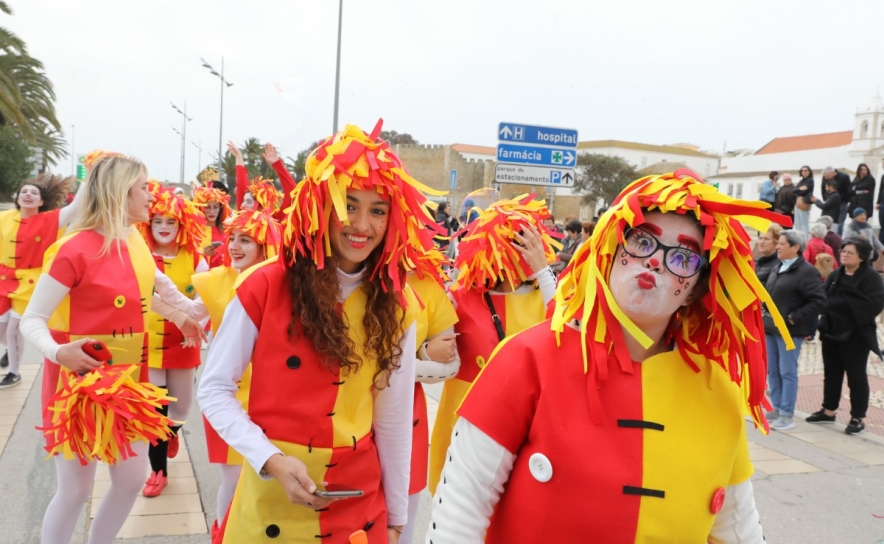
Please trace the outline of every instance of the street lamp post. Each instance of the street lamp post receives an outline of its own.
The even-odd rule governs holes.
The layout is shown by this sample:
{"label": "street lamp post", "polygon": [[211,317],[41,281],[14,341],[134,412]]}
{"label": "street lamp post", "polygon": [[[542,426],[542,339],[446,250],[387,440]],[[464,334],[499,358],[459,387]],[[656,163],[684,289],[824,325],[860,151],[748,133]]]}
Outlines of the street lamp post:
{"label": "street lamp post", "polygon": [[221,69],[220,73],[213,68],[205,59],[200,59],[204,68],[209,69],[211,74],[216,76],[220,79],[221,85],[220,107],[219,126],[218,168],[219,178],[223,171],[222,164],[222,150],[223,128],[223,99],[225,86],[229,87],[234,84],[224,79],[224,59],[222,56],[221,63]]}
{"label": "street lamp post", "polygon": [[342,31],[342,18],[343,0],[339,0],[339,16],[338,27],[337,48],[336,71],[334,105],[333,124],[333,134],[337,133],[338,127],[338,111],[340,80],[341,41]]}
{"label": "street lamp post", "polygon": [[175,104],[170,102],[172,108],[177,112],[182,115],[183,121],[182,132],[175,131],[180,134],[182,139],[181,144],[180,173],[180,178],[179,183],[184,184],[185,162],[185,154],[186,132],[186,123],[193,120],[186,115],[186,100],[184,106],[184,111],[181,111]]}

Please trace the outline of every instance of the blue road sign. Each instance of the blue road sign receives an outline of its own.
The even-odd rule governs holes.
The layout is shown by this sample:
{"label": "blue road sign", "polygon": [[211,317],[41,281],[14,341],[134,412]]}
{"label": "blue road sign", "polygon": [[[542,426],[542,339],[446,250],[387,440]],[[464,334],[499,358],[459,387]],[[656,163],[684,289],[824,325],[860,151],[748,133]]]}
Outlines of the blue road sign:
{"label": "blue road sign", "polygon": [[500,123],[498,131],[498,141],[515,142],[528,144],[554,146],[576,148],[578,144],[578,134],[577,130],[510,123]]}
{"label": "blue road sign", "polygon": [[450,190],[454,190],[456,188],[457,178],[457,170],[455,169],[451,169],[450,172]]}
{"label": "blue road sign", "polygon": [[522,164],[555,167],[573,167],[576,163],[576,151],[568,148],[538,147],[526,145],[520,145],[500,143],[497,149],[497,161],[501,163]]}

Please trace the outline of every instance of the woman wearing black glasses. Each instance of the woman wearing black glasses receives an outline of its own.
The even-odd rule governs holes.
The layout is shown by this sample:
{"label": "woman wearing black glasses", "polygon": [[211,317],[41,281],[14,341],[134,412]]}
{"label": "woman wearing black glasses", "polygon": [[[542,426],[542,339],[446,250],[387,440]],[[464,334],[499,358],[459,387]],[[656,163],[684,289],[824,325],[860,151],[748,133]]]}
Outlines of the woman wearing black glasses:
{"label": "woman wearing black glasses", "polygon": [[591,238],[578,249],[558,285],[552,319],[502,341],[461,406],[434,503],[428,538],[434,544],[472,542],[762,542],[762,532],[754,502],[744,414],[751,413],[757,425],[764,426],[765,362],[760,301],[768,296],[752,270],[751,252],[741,220],[758,225],[779,216],[762,208],[763,203],[734,200],[701,183],[693,172],[684,170],[640,179],[627,187],[601,219]]}

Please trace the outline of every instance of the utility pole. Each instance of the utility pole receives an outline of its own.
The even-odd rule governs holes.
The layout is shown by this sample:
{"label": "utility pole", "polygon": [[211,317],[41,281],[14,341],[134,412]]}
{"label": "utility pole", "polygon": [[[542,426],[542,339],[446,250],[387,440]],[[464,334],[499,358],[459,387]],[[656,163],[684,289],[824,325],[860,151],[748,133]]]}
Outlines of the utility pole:
{"label": "utility pole", "polygon": [[340,78],[341,45],[342,27],[342,18],[343,0],[339,0],[339,17],[338,26],[337,49],[336,70],[334,103],[333,126],[333,134],[338,131],[338,108],[339,100]]}
{"label": "utility pole", "polygon": [[186,100],[184,103],[184,111],[181,111],[175,104],[170,102],[172,108],[177,112],[183,116],[183,124],[181,133],[176,130],[176,133],[181,134],[181,147],[180,170],[180,178],[179,183],[184,184],[185,161],[186,125],[188,121],[192,121],[192,119],[187,117],[186,112]]}

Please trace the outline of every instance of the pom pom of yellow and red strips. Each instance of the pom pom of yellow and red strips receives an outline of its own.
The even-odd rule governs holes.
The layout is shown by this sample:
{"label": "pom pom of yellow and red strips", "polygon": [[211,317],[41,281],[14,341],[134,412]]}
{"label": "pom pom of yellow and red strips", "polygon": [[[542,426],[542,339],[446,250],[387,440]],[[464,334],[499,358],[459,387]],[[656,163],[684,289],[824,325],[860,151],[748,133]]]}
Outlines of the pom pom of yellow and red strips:
{"label": "pom pom of yellow and red strips", "polygon": [[260,210],[270,214],[278,212],[283,200],[283,193],[275,187],[272,180],[258,176],[250,182],[248,190],[253,196]]}
{"label": "pom pom of yellow and red strips", "polygon": [[155,443],[170,436],[173,422],[159,412],[158,408],[176,399],[167,396],[165,389],[137,380],[140,370],[138,365],[104,365],[81,376],[75,373],[63,371],[60,389],[49,402],[49,409],[52,413],[50,426],[41,429],[47,438],[46,448],[50,455],[63,455],[65,459],[78,459],[83,466],[94,461],[103,461],[109,464],[114,464],[135,455],[130,444],[137,441]]}
{"label": "pom pom of yellow and red strips", "polygon": [[384,273],[391,279],[394,292],[400,293],[400,302],[404,305],[406,300],[402,294],[406,273],[414,271],[423,276],[439,277],[431,259],[420,258],[422,254],[433,248],[433,236],[446,234],[426,209],[427,195],[441,196],[446,193],[431,189],[413,178],[386,142],[378,139],[384,121],[380,120],[369,135],[357,126],[348,125],[318,146],[306,159],[306,176],[292,192],[292,204],[286,211],[287,217],[284,226],[284,243],[291,251],[291,261],[301,258],[312,259],[318,268],[323,268],[331,250],[328,231],[329,221],[335,220],[347,225],[346,193],[348,189],[361,190],[373,189],[391,200],[390,214],[381,258],[371,274],[371,278]]}
{"label": "pom pom of yellow and red strips", "polygon": [[192,202],[198,207],[202,208],[211,202],[215,202],[221,205],[220,217],[222,222],[229,218],[231,212],[229,204],[230,200],[230,196],[222,191],[211,186],[212,181],[206,181],[205,185],[200,185],[194,188]]}
{"label": "pom pom of yellow and red strips", "polygon": [[[265,212],[254,210],[242,210],[238,211],[224,222],[225,245],[234,230],[242,231],[264,247],[266,256],[268,259],[278,255],[282,238],[281,227],[278,222]],[[226,266],[230,266],[230,258],[229,253],[225,252],[224,258]]]}
{"label": "pom pom of yellow and red strips", "polygon": [[[175,240],[179,247],[185,248],[192,254],[196,255],[206,234],[203,227],[207,224],[205,217],[201,210],[191,201],[183,196],[174,194],[172,188],[162,186],[154,180],[149,180],[148,189],[153,195],[155,200],[150,205],[149,211],[151,218],[157,215],[172,217],[179,221],[179,229]],[[148,234],[145,238],[150,243],[153,238],[146,232],[150,230],[149,221],[147,225],[143,223],[142,232]]]}
{"label": "pom pom of yellow and red strips", "polygon": [[96,149],[84,156],[83,162],[87,170],[91,169],[91,168],[100,158],[109,157],[122,157],[123,155],[119,153],[105,150],[103,149]]}
{"label": "pom pom of yellow and red strips", "polygon": [[[705,231],[703,247],[709,261],[709,289],[701,299],[677,314],[664,342],[673,340],[685,360],[696,371],[712,362],[722,367],[743,390],[747,406],[757,425],[767,431],[768,425],[762,411],[768,404],[764,396],[767,359],[760,305],[765,302],[787,343],[792,343],[784,322],[755,272],[749,237],[742,223],[764,233],[772,221],[790,226],[788,217],[769,211],[767,203],[734,199],[701,182],[698,175],[685,168],[671,173],[644,177],[627,186],[599,221],[590,239],[579,247],[560,279],[557,289],[551,327],[559,335],[568,322],[578,318],[583,339],[584,371],[588,373],[588,390],[591,412],[596,420],[601,418],[601,408],[596,390],[598,384],[607,378],[609,364],[618,363],[622,371],[632,372],[632,361],[625,346],[623,329],[647,348],[653,343],[619,308],[608,288],[608,281],[617,249],[627,228],[642,225],[645,212],[678,213],[695,217]],[[593,341],[587,344],[587,334]]]}
{"label": "pom pom of yellow and red strips", "polygon": [[512,199],[497,201],[484,211],[474,208],[479,213],[478,217],[453,236],[465,233],[458,246],[458,255],[454,263],[460,272],[452,290],[463,288],[474,289],[484,293],[502,281],[509,280],[515,287],[525,282],[534,272],[513,244],[516,240],[515,235],[531,224],[540,232],[548,263],[555,260],[555,252],[563,247],[554,237],[561,236],[548,230],[543,224],[543,220],[552,216],[542,200],[535,200],[535,194],[525,194]]}

